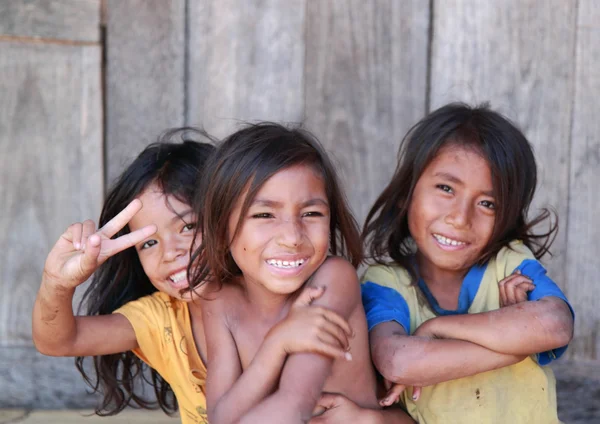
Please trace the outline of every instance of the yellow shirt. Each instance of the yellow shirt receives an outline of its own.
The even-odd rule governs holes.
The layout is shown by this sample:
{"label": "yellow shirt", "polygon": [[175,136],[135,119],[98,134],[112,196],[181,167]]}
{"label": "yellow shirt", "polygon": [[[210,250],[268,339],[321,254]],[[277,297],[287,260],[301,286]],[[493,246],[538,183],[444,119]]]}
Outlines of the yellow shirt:
{"label": "yellow shirt", "polygon": [[188,305],[180,300],[173,298],[162,292],[157,292],[150,295],[128,303],[114,312],[125,316],[133,326],[139,347],[133,351],[137,356],[154,369],[171,385],[178,402],[182,424],[208,423],[206,412],[206,401],[203,391],[206,375],[206,368],[198,353],[193,336]]}
{"label": "yellow shirt", "polygon": [[[411,400],[412,390],[403,391],[402,400],[409,414],[420,424],[453,423],[496,424],[547,424],[558,423],[554,373],[548,366],[540,366],[533,355],[520,362],[511,366],[437,384],[423,388],[419,401]],[[398,321],[410,335],[424,322],[437,316],[419,284],[413,283],[409,274],[403,267],[375,265],[368,268],[363,278],[363,300],[369,321],[369,329],[382,322],[393,320]],[[484,266],[473,268],[465,278],[458,303],[466,305],[464,313],[476,313],[499,309],[499,293],[498,282],[518,268],[526,275],[528,269],[536,270],[540,286],[548,295],[564,296],[539,269],[543,269],[526,246],[517,241],[510,244],[510,248],[504,248]],[[398,292],[405,302],[394,293],[388,289]],[[405,317],[398,319],[393,316]]]}

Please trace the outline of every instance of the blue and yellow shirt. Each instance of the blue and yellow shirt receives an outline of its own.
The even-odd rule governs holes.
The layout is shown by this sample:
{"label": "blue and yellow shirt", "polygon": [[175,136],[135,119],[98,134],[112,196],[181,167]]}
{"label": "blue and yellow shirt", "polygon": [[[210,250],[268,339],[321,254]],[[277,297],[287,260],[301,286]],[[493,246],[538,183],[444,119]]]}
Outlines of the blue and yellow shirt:
{"label": "blue and yellow shirt", "polygon": [[[539,353],[511,366],[422,388],[420,399],[415,402],[409,396],[408,390],[403,393],[402,400],[410,415],[420,423],[509,423],[513,424],[558,423],[554,373],[547,364],[562,355],[568,346],[548,352]],[[378,265],[370,266],[363,277],[362,294],[369,330],[383,322],[396,321],[411,335],[424,322],[439,315],[477,313],[498,309],[500,296],[498,282],[517,270],[532,279],[535,287],[528,295],[528,300],[538,300],[547,296],[555,296],[569,303],[561,290],[546,274],[546,270],[535,258],[531,251],[519,240],[502,249],[485,265],[472,267],[464,278],[460,292],[457,310],[445,310],[440,307],[422,280],[414,284],[409,274],[403,267]]]}

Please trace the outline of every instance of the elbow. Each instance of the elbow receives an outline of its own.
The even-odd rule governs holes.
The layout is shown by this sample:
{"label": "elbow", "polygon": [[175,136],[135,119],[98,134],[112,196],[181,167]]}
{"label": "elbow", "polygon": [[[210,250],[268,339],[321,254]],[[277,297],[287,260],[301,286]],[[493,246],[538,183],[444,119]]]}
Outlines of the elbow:
{"label": "elbow", "polygon": [[546,313],[543,316],[543,322],[542,324],[550,344],[549,348],[554,349],[568,345],[572,340],[574,332],[574,323],[573,316],[569,307],[563,300],[557,299],[551,299],[546,305],[551,307],[544,308]]}
{"label": "elbow", "polygon": [[32,339],[34,346],[38,352],[46,356],[58,357],[73,356],[67,345],[63,343],[58,344],[56,343],[50,343],[47,341],[35,336],[35,333]]}
{"label": "elbow", "polygon": [[[379,340],[372,344],[371,349],[373,363],[381,375],[387,380],[396,383],[404,384],[411,378],[408,374],[409,367],[403,365],[411,363],[411,360],[407,357],[405,357],[404,346],[397,346],[393,337],[388,337]],[[403,360],[396,360],[402,356]]]}

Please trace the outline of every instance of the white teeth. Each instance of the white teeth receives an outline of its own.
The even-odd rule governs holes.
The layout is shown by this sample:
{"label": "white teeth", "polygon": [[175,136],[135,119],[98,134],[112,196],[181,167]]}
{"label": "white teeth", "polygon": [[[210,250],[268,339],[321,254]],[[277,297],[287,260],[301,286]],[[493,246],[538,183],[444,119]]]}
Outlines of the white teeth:
{"label": "white teeth", "polygon": [[172,281],[176,283],[186,278],[187,276],[187,270],[183,270],[174,274],[169,277],[171,280]]}
{"label": "white teeth", "polygon": [[280,268],[294,268],[298,267],[303,264],[305,260],[301,259],[296,261],[286,261],[271,259],[265,261],[270,265]]}
{"label": "white teeth", "polygon": [[451,246],[458,246],[463,245],[466,243],[464,242],[450,239],[440,235],[436,234],[434,234],[434,236],[441,244]]}

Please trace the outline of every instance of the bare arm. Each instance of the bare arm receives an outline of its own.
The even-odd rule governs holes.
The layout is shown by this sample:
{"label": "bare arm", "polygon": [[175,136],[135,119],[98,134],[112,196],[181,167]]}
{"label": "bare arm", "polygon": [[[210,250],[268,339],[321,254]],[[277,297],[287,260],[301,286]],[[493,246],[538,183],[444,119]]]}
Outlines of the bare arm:
{"label": "bare arm", "polygon": [[370,333],[371,354],[375,366],[386,379],[395,383],[413,386],[427,386],[450,380],[468,376],[514,364],[524,359],[527,355],[511,355],[498,353],[473,343],[460,340],[444,339],[435,339],[428,337],[408,336],[402,326],[394,321],[390,321],[375,326]]}
{"label": "bare arm", "polygon": [[137,243],[155,232],[155,227],[149,226],[113,240],[110,238],[129,221],[142,206],[140,200],[135,200],[112,220],[96,233],[93,221],[73,224],[61,236],[48,255],[44,268],[41,285],[34,305],[32,321],[33,340],[38,350],[43,354],[55,356],[77,356],[100,355],[125,351],[138,347],[132,326],[126,318],[120,315],[84,317],[75,317],[72,308],[72,300],[76,287],[81,284],[109,257]]}
{"label": "bare arm", "polygon": [[[240,422],[245,423],[306,423],[311,419],[312,412],[318,401],[325,383],[331,372],[333,359],[322,355],[310,353],[297,353],[290,356],[285,363],[277,391],[251,410]],[[329,258],[321,267],[314,279],[314,284],[327,286],[326,293],[314,303],[332,310],[347,320],[355,307],[360,303],[360,292],[355,269],[348,263],[340,258]]]}
{"label": "bare arm", "polygon": [[497,352],[515,355],[529,355],[563,347],[569,343],[573,335],[573,317],[567,304],[557,297],[549,296],[539,300],[523,302],[496,310],[482,313],[438,317],[424,323],[428,332],[437,337],[457,339],[472,342]]}
{"label": "bare arm", "polygon": [[210,395],[207,403],[211,423],[233,423],[238,421],[243,415],[275,390],[287,355],[292,352],[311,351],[334,357],[345,357],[345,350],[351,330],[346,322],[334,312],[310,305],[314,299],[323,295],[323,288],[307,287],[294,304],[287,318],[271,329],[248,368],[236,378],[237,372],[223,376],[223,372],[218,372],[219,378],[218,383],[211,376],[213,369],[228,368],[228,360],[233,361],[235,348],[235,360],[239,363],[235,343],[231,344],[233,339],[223,318],[225,302],[216,301],[208,302],[203,309],[211,334],[207,337],[209,349],[220,350],[209,353],[209,357],[217,358],[209,366],[209,380],[208,384]]}

